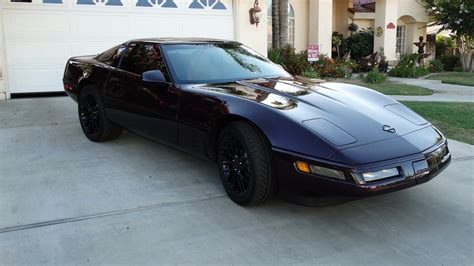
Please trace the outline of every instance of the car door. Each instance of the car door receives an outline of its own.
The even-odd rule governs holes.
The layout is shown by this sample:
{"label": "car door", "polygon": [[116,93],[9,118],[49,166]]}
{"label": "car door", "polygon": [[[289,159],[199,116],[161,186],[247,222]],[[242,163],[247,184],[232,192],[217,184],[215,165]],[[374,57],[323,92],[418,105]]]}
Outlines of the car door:
{"label": "car door", "polygon": [[[110,118],[130,130],[150,138],[172,144],[177,144],[177,123],[176,119],[178,110],[179,96],[179,88],[172,83],[162,55],[159,44],[155,43],[132,42],[127,47],[117,68],[110,74],[106,88],[106,97],[110,105]],[[152,70],[160,70],[165,78],[167,82],[148,82],[142,80],[142,73]]]}

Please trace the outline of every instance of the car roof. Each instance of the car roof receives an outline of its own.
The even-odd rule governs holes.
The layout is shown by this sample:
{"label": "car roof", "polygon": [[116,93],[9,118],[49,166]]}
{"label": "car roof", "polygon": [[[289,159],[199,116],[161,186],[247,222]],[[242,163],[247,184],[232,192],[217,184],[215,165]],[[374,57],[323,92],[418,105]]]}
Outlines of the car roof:
{"label": "car roof", "polygon": [[207,38],[182,38],[166,37],[163,37],[159,38],[146,38],[134,39],[127,41],[130,42],[144,42],[163,43],[238,43],[238,42],[230,40],[219,39]]}

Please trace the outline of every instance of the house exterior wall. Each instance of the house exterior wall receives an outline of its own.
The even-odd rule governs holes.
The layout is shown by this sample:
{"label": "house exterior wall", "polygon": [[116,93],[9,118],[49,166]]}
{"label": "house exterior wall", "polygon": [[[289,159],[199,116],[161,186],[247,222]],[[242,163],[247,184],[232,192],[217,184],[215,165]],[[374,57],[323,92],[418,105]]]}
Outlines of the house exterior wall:
{"label": "house exterior wall", "polygon": [[374,19],[353,19],[355,20],[351,21],[357,25],[358,25],[359,29],[365,29],[372,28],[373,30],[375,21]]}
{"label": "house exterior wall", "polygon": [[233,0],[234,16],[234,39],[250,47],[256,51],[263,55],[267,55],[267,11],[270,5],[265,1],[259,1],[260,8],[262,9],[261,20],[258,26],[250,24],[249,9],[253,7],[254,0]]}
{"label": "house exterior wall", "polygon": [[398,17],[399,18],[403,16],[410,16],[414,18],[416,22],[422,23],[426,23],[429,22],[429,18],[426,13],[424,7],[420,5],[417,1],[413,0],[398,0],[398,7],[397,11]]}
{"label": "house exterior wall", "polygon": [[319,45],[319,50],[321,54],[325,54],[330,56],[332,51],[333,13],[333,0],[310,0],[309,7],[310,16],[309,17],[309,44]]}
{"label": "house exterior wall", "polygon": [[333,0],[333,31],[336,31],[343,35],[344,37],[345,38],[349,36],[348,26],[351,21],[349,14],[348,8],[350,7],[350,1],[346,0]]}
{"label": "house exterior wall", "polygon": [[297,52],[307,49],[308,43],[309,31],[312,29],[309,29],[309,0],[289,0],[290,3],[293,7],[295,14],[295,47],[294,47]]}

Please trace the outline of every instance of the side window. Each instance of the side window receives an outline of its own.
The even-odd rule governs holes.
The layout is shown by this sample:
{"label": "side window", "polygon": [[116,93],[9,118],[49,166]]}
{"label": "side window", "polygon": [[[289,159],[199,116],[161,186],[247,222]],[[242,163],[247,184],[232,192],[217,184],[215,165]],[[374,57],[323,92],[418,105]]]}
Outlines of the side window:
{"label": "side window", "polygon": [[114,67],[117,65],[122,53],[126,47],[126,45],[124,44],[120,46],[116,46],[104,52],[96,57],[97,60]]}
{"label": "side window", "polygon": [[140,75],[144,72],[151,70],[161,70],[167,81],[170,81],[166,68],[161,52],[159,44],[151,43],[131,43],[127,48],[124,55],[120,68],[127,71]]}

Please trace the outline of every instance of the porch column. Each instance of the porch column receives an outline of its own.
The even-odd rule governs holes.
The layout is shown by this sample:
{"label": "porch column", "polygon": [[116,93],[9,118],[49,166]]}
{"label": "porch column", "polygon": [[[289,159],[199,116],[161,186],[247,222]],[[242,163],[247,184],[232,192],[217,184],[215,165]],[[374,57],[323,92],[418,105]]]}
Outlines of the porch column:
{"label": "porch column", "polygon": [[[376,0],[375,21],[375,25],[374,48],[374,52],[379,51],[383,48],[384,49],[384,53],[388,61],[396,61],[396,27],[398,15],[398,0]],[[387,27],[391,22],[395,27],[391,28]]]}
{"label": "porch column", "polygon": [[320,45],[320,53],[328,55],[330,58],[331,54],[332,44],[333,9],[333,0],[311,0],[309,6],[309,44]]}

